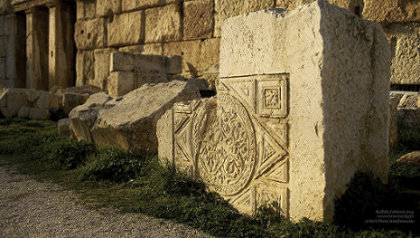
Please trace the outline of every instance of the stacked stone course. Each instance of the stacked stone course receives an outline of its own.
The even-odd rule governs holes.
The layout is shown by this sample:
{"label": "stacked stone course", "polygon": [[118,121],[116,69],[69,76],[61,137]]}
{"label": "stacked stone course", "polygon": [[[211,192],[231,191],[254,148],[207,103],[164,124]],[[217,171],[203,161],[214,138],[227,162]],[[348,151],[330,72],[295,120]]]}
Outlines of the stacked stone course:
{"label": "stacked stone course", "polygon": [[[76,57],[76,86],[91,84],[106,90],[106,81],[110,74],[108,64],[112,52],[119,51],[128,52],[134,54],[143,54],[167,56],[182,56],[182,62],[179,67],[179,75],[187,78],[205,76],[208,70],[219,63],[219,50],[222,25],[227,18],[268,8],[282,8],[291,10],[315,0],[128,0],[76,0],[74,38],[77,52]],[[393,54],[391,84],[420,85],[420,56],[419,52],[420,38],[420,2],[415,0],[329,0],[329,2],[346,9],[368,20],[379,22],[383,26]],[[16,67],[23,67],[17,63],[16,38],[17,32],[8,32],[8,30],[17,31],[10,26],[16,25],[16,15],[9,13],[21,11],[22,2],[36,2],[21,0],[0,0],[0,84],[5,87],[29,87],[23,83],[16,83],[16,79],[22,77]],[[214,83],[210,81],[210,86],[214,89]]]}

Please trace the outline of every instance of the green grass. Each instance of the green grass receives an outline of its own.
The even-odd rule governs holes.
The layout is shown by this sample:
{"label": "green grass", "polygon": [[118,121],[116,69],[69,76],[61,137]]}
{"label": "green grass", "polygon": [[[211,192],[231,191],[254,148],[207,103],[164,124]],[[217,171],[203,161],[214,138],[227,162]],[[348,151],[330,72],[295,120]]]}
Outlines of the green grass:
{"label": "green grass", "polygon": [[[375,206],[375,194],[394,193],[399,196],[399,183],[395,187],[385,186],[368,175],[360,174],[353,179],[346,194],[337,203],[336,226],[304,219],[297,223],[286,221],[276,212],[271,209],[263,207],[252,217],[241,214],[218,195],[214,193],[209,193],[202,182],[193,180],[182,174],[176,172],[172,166],[161,166],[156,155],[145,155],[125,152],[115,148],[101,148],[92,144],[76,142],[68,138],[56,136],[56,123],[45,121],[30,121],[15,119],[0,119],[0,160],[4,160],[16,167],[20,173],[28,174],[41,181],[52,181],[68,189],[77,191],[81,196],[80,202],[91,208],[112,207],[124,212],[142,213],[156,217],[170,219],[204,231],[212,235],[222,237],[402,237],[410,235],[402,231],[392,230],[372,229],[365,227],[352,227],[351,222],[358,218],[353,215],[364,216],[363,211],[355,211],[360,208],[360,204],[352,204],[351,201],[360,201],[360,196],[368,194],[367,190],[372,192],[367,207]],[[380,196],[380,200],[387,200],[386,196]]]}

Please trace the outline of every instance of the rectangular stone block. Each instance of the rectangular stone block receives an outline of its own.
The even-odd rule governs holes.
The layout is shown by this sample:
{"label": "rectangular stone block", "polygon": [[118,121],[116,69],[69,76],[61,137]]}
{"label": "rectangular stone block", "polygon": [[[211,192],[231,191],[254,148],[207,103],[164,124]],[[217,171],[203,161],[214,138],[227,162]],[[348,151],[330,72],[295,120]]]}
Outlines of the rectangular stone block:
{"label": "rectangular stone block", "polygon": [[96,0],[92,0],[88,1],[76,1],[76,16],[77,20],[88,19],[94,18],[96,14]]}
{"label": "rectangular stone block", "polygon": [[146,15],[145,24],[145,42],[148,43],[162,42],[175,41],[181,40],[181,17],[180,8],[178,4],[171,4],[163,7],[153,8],[145,10],[145,17]]}
{"label": "rectangular stone block", "polygon": [[373,21],[386,23],[390,23],[413,22],[420,21],[420,1],[406,0],[397,0],[393,1],[383,0],[364,0],[363,18]]}
{"label": "rectangular stone block", "polygon": [[135,44],[139,44],[143,41],[144,37],[142,32],[143,22],[143,12],[137,11],[138,12],[126,13],[119,15],[115,15],[113,21],[108,23],[108,45],[113,46],[117,46]]}
{"label": "rectangular stone block", "polygon": [[80,1],[76,1],[76,18],[77,20],[82,19],[86,18],[85,17],[85,8],[84,4],[86,3]]}
{"label": "rectangular stone block", "polygon": [[113,97],[117,97],[122,96],[126,94],[135,89],[135,85],[134,72],[128,71],[119,71],[115,72],[111,72],[109,78],[108,77],[107,88],[108,94]]}
{"label": "rectangular stone block", "polygon": [[147,70],[148,69],[144,70],[141,68],[136,68],[134,74],[135,79],[134,88],[138,88],[144,85],[145,84],[154,84],[158,83],[167,82],[169,81],[165,73],[161,72],[151,72]]}
{"label": "rectangular stone block", "polygon": [[122,0],[122,10],[125,11],[129,11],[137,9],[142,9],[160,6],[165,5],[170,3],[174,3],[178,0]]}
{"label": "rectangular stone block", "polygon": [[153,44],[136,45],[132,46],[128,46],[119,48],[119,51],[124,52],[126,52],[134,54],[156,55],[162,55],[163,53],[163,45],[160,43],[151,43]]}
{"label": "rectangular stone block", "polygon": [[99,1],[96,5],[96,17],[100,17],[109,15],[110,14],[116,14],[121,12],[121,0],[99,0]]}
{"label": "rectangular stone block", "polygon": [[[389,64],[391,57],[389,47],[380,25],[366,21],[343,9],[320,0],[293,11],[271,9],[227,19],[224,23],[220,54],[220,77],[215,98],[205,99],[176,106],[172,110],[172,123],[158,123],[158,132],[160,125],[172,127],[173,149],[163,148],[167,158],[172,160],[177,168],[204,181],[210,190],[220,194],[242,212],[251,214],[260,206],[268,204],[279,210],[283,216],[296,220],[306,217],[331,223],[334,213],[334,201],[344,193],[346,186],[357,171],[371,172],[385,183],[388,175],[389,127]],[[162,140],[163,147],[168,146],[169,140]]]}
{"label": "rectangular stone block", "polygon": [[214,4],[213,0],[203,0],[201,1],[195,1],[185,2],[184,6],[183,35],[185,40],[211,38],[213,33],[214,19],[213,13],[214,11]]}
{"label": "rectangular stone block", "polygon": [[179,42],[165,43],[163,46],[163,55],[168,56],[178,56],[182,58],[181,71],[183,76],[187,78],[193,78],[198,76],[198,72],[197,68],[200,63],[200,54],[197,52],[200,52],[201,41],[189,41]]}
{"label": "rectangular stone block", "polygon": [[391,84],[420,84],[420,55],[419,51],[420,41],[420,25],[409,25],[393,24],[386,30],[392,49],[393,56],[391,68]]}
{"label": "rectangular stone block", "polygon": [[219,63],[219,58],[220,38],[214,38],[201,41],[202,40],[192,41],[176,42],[164,44],[163,49],[164,50],[163,55],[168,56],[176,56],[181,57],[182,61],[182,71],[181,75],[182,75],[188,78],[192,78],[201,76],[206,69],[215,64]]}
{"label": "rectangular stone block", "polygon": [[214,37],[221,37],[221,29],[225,20],[230,17],[237,16],[237,15],[249,13],[268,8],[272,8],[276,5],[274,0],[215,0],[215,16]]}
{"label": "rectangular stone block", "polygon": [[75,25],[75,30],[74,37],[77,49],[82,50],[88,49],[103,48],[105,45],[105,33],[104,29],[105,25],[105,20],[102,18],[96,18],[98,19],[86,20],[78,20]]}
{"label": "rectangular stone block", "polygon": [[76,86],[81,86],[92,83],[94,81],[95,77],[95,62],[94,51],[78,51],[76,55]]}
{"label": "rectangular stone block", "polygon": [[115,52],[111,54],[110,63],[110,70],[111,72],[120,71],[133,71],[134,69],[135,64],[134,63],[134,55],[129,53],[123,52]]}
{"label": "rectangular stone block", "polygon": [[110,72],[110,66],[111,56],[112,52],[115,52],[117,50],[110,48],[106,48],[108,49],[99,49],[94,51],[94,80],[90,81],[90,84],[103,90],[106,88],[104,88]]}

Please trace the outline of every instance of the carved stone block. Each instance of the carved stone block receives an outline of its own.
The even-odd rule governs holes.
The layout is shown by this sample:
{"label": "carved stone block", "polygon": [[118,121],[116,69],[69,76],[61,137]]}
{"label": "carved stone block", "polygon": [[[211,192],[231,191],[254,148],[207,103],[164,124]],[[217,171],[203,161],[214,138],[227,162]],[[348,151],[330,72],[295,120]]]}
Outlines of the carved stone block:
{"label": "carved stone block", "polygon": [[270,9],[228,19],[224,22],[220,54],[220,71],[216,97],[178,104],[164,115],[158,123],[159,139],[159,156],[173,162],[177,168],[205,182],[210,190],[218,193],[240,211],[251,214],[259,207],[267,205],[279,210],[284,216],[296,220],[306,217],[316,220],[331,221],[334,213],[334,199],[343,194],[352,176],[358,171],[371,171],[383,181],[387,181],[389,140],[389,85],[391,56],[388,44],[380,25],[366,21],[347,11],[330,4],[326,1],[319,0],[289,12],[282,9]]}

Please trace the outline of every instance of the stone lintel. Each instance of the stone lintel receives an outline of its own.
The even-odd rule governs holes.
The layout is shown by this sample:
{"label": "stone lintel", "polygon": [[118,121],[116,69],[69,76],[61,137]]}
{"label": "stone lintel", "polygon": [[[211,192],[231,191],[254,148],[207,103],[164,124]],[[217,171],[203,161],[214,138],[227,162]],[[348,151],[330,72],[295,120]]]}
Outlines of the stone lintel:
{"label": "stone lintel", "polygon": [[16,0],[12,1],[12,7],[14,12],[25,11],[35,7],[42,6],[47,6],[53,4],[54,4],[58,1],[56,0]]}

